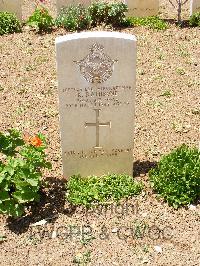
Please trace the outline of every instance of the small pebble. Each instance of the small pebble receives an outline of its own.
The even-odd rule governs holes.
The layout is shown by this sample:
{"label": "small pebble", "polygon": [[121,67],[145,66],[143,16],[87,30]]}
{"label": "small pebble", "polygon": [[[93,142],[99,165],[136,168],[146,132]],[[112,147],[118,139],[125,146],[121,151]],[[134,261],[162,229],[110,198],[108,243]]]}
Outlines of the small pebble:
{"label": "small pebble", "polygon": [[33,226],[41,226],[46,224],[48,222],[44,219],[31,225],[31,226],[35,227]]}
{"label": "small pebble", "polygon": [[52,233],[52,239],[56,238],[57,237],[57,233],[58,232],[54,231]]}
{"label": "small pebble", "polygon": [[196,210],[196,206],[191,204],[190,206],[189,204],[189,210]]}
{"label": "small pebble", "polygon": [[162,253],[162,248],[159,246],[154,246],[155,251],[159,253]]}

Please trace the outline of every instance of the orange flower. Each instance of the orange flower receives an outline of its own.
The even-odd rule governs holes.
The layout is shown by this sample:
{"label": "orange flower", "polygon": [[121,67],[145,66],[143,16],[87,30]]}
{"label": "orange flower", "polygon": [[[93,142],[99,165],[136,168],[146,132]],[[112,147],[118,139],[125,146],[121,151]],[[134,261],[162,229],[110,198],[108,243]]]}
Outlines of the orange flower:
{"label": "orange flower", "polygon": [[35,137],[30,137],[29,140],[30,144],[36,147],[40,147],[42,144],[42,140],[37,136],[33,136]]}

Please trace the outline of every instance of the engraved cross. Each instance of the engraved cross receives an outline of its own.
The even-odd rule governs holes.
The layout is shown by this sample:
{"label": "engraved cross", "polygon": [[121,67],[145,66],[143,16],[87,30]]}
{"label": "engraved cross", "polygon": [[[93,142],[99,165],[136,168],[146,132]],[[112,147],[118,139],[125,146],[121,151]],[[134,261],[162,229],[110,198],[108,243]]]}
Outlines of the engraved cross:
{"label": "engraved cross", "polygon": [[100,146],[100,139],[99,141],[100,135],[100,127],[105,126],[109,126],[111,129],[111,122],[108,122],[102,123],[98,120],[100,120],[99,115],[100,112],[98,112],[102,109],[94,109],[94,110],[96,113],[96,122],[94,123],[85,123],[85,127],[91,126],[95,126],[96,128],[96,144],[95,148],[103,148],[101,147]]}

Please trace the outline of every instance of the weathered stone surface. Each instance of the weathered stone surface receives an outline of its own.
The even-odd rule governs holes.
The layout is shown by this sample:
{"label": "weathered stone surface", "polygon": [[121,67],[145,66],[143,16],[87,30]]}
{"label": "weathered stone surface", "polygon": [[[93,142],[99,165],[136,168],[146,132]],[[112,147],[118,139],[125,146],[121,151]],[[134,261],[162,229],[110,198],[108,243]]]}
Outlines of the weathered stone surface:
{"label": "weathered stone surface", "polygon": [[62,7],[64,7],[72,5],[77,5],[81,3],[82,4],[86,6],[88,6],[91,2],[91,0],[57,0],[56,3],[58,13]]}
{"label": "weathered stone surface", "polygon": [[158,15],[159,7],[159,0],[125,0],[125,2],[128,6],[129,10],[128,15],[131,16],[142,17]]}
{"label": "weathered stone surface", "polygon": [[200,12],[200,0],[191,0],[190,5],[190,15],[192,15],[197,12]]}
{"label": "weathered stone surface", "polygon": [[14,13],[16,14],[17,18],[21,20],[22,18],[22,0],[0,0],[0,11],[5,11],[9,12]]}

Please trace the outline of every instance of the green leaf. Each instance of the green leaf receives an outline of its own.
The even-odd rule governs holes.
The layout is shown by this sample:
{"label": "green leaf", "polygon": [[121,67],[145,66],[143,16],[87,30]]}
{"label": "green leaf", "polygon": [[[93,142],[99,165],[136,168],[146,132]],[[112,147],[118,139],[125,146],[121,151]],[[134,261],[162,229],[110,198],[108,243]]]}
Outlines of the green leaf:
{"label": "green leaf", "polygon": [[39,196],[36,191],[32,191],[29,189],[25,189],[23,190],[14,192],[12,195],[14,199],[18,201],[18,203],[24,203],[33,201],[37,201],[39,200]]}
{"label": "green leaf", "polygon": [[26,179],[26,180],[31,186],[36,187],[37,187],[40,181],[40,174],[36,173],[34,174],[30,174]]}
{"label": "green leaf", "polygon": [[5,174],[6,173],[11,176],[13,176],[15,171],[15,170],[12,165],[6,165],[3,170],[2,172]]}
{"label": "green leaf", "polygon": [[8,156],[12,156],[16,154],[16,148],[23,145],[24,143],[23,139],[22,139],[20,134],[19,131],[18,131],[14,129],[8,129],[8,133],[6,134],[4,134],[0,132],[0,151]]}
{"label": "green leaf", "polygon": [[10,196],[8,192],[6,191],[0,191],[0,203],[3,201],[9,200],[10,198]]}
{"label": "green leaf", "polygon": [[9,200],[11,201],[6,201],[2,203],[0,203],[0,213],[9,215],[10,216],[17,217],[21,216],[24,212],[24,206],[18,204],[12,199]]}

